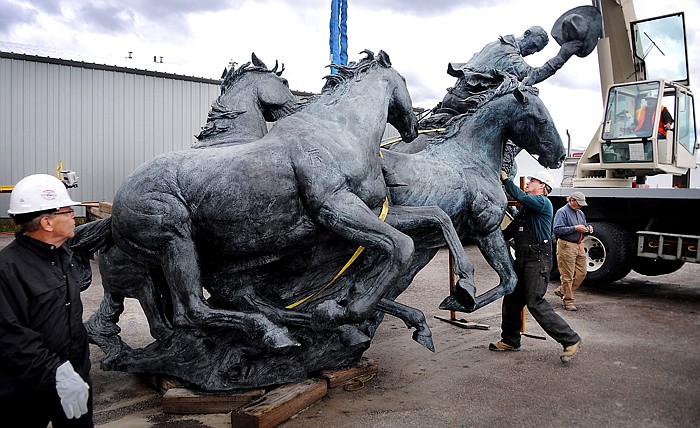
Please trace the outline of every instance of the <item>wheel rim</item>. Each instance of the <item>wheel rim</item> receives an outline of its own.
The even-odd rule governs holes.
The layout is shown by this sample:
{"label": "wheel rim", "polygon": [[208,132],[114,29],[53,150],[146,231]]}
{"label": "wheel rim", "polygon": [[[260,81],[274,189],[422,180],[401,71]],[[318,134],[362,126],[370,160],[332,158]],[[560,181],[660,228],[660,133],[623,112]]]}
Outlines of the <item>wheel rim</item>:
{"label": "wheel rim", "polygon": [[584,251],[587,257],[587,272],[593,272],[598,270],[604,265],[606,258],[606,252],[605,247],[601,241],[595,236],[589,235],[584,238],[582,242]]}

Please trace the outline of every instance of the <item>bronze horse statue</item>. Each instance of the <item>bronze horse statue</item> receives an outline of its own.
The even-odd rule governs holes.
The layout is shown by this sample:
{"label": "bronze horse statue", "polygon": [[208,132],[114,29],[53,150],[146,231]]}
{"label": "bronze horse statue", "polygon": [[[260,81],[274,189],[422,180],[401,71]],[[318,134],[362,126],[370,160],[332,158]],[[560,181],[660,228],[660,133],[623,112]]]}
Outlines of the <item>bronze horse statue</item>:
{"label": "bronze horse statue", "polygon": [[[284,64],[278,71],[278,62],[271,70],[252,52],[251,60],[237,68],[233,66],[223,75],[219,96],[213,101],[204,126],[192,148],[221,147],[248,143],[262,138],[268,131],[266,122],[273,122],[298,110],[303,104],[292,94],[287,80],[281,76],[284,70]],[[105,297],[97,314],[90,319],[86,325],[92,340],[103,349],[120,349],[125,345],[114,335],[119,332],[115,325],[123,309],[124,297],[133,297],[138,299],[148,320],[153,338],[162,338],[170,334],[172,328],[168,319],[164,314],[163,302],[154,293],[153,276],[158,277],[159,272],[131,258],[110,241],[95,241],[96,232],[89,230],[93,225],[104,228],[109,225],[96,223],[87,228],[80,227],[76,230],[77,237],[74,241],[78,247],[76,253],[84,271],[83,287],[87,287],[91,280],[89,260],[94,252],[100,249],[99,265]]]}
{"label": "bronze horse statue", "polygon": [[[560,168],[565,157],[565,149],[548,111],[537,95],[536,87],[520,87],[517,79],[508,76],[483,106],[468,114],[457,116],[449,125],[443,136],[433,139],[424,150],[414,154],[406,154],[383,150],[384,160],[397,173],[398,179],[407,185],[391,188],[392,203],[399,205],[437,205],[447,213],[462,240],[473,239],[487,262],[499,275],[500,283],[479,296],[467,280],[457,283],[455,295],[446,298],[440,308],[471,312],[494,301],[513,290],[517,280],[513,267],[510,252],[499,227],[508,204],[499,179],[505,145],[508,140],[533,155],[537,155],[539,163],[548,168]],[[416,248],[409,274],[405,275],[389,297],[397,296],[408,286],[417,272],[429,262],[443,244],[440,235],[421,239],[421,246]]]}
{"label": "bronze horse statue", "polygon": [[271,70],[252,52],[252,66],[249,61],[238,68],[231,67],[223,77],[219,96],[212,104],[207,117],[207,121],[200,134],[195,137],[199,140],[191,147],[196,148],[242,144],[261,139],[267,132],[266,122],[273,122],[292,113],[298,109],[299,103],[289,88],[287,80],[281,77],[285,65],[278,71],[278,63]]}
{"label": "bronze horse statue", "polygon": [[[311,327],[320,330],[362,322],[379,306],[390,312],[399,305],[392,301],[379,304],[387,288],[394,283],[411,260],[413,241],[377,217],[378,211],[387,209],[388,201],[379,159],[379,144],[386,122],[393,124],[407,140],[414,138],[418,127],[404,79],[390,67],[389,57],[382,51],[376,57],[367,51],[368,57],[330,76],[319,98],[296,113],[281,120],[262,140],[248,144],[163,154],[141,166],[128,177],[115,197],[112,216],[99,224],[122,251],[150,271],[151,285],[166,297],[170,324],[177,329],[238,330],[258,351],[261,343],[270,349],[285,349],[299,345],[284,325]],[[352,298],[339,301],[329,297],[307,312],[281,311],[261,298],[254,282],[232,291],[225,276],[267,266],[277,260],[307,256],[299,253],[315,243],[333,242],[340,238],[382,254],[382,260],[370,271],[370,280],[351,290]],[[460,244],[446,216],[442,212],[440,229],[451,235],[453,245]],[[351,327],[343,342],[360,341],[362,350],[368,346],[362,333],[354,336]],[[315,364],[320,367],[337,366],[337,359],[322,357]],[[217,306],[210,305],[201,293],[204,288],[211,294],[210,301],[223,303]],[[227,387],[216,381],[202,385],[211,389]],[[120,305],[106,308],[118,319]],[[308,295],[306,283],[295,293]],[[430,217],[427,227],[435,227],[435,216]],[[295,295],[282,287],[277,294]]]}

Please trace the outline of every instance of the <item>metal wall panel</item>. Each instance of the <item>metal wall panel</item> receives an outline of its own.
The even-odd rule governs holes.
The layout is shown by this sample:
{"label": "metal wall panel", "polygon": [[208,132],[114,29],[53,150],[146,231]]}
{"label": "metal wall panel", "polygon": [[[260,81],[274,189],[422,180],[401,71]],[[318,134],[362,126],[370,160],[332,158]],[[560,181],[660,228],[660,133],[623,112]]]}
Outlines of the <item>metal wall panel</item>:
{"label": "metal wall panel", "polygon": [[[46,62],[38,57],[3,54],[0,58],[0,185],[13,185],[24,176],[34,173],[55,174],[56,166],[61,160],[64,168],[76,171],[80,179],[78,188],[69,190],[72,199],[86,201],[111,201],[118,187],[126,176],[143,162],[161,153],[189,148],[205,122],[211,103],[220,94],[218,81],[134,70],[55,60]],[[1,194],[0,199],[0,217],[7,217],[9,194]]]}
{"label": "metal wall panel", "polygon": [[[0,51],[0,185],[12,185],[25,176],[35,173],[55,174],[57,165],[61,160],[64,168],[75,171],[79,177],[79,187],[68,191],[75,201],[110,201],[126,176],[142,163],[161,153],[189,148],[205,122],[211,104],[219,94],[219,81],[154,72]],[[0,217],[8,217],[9,194],[0,194]],[[396,137],[399,133],[388,124],[384,139]],[[84,209],[77,209],[79,215],[84,215]]]}

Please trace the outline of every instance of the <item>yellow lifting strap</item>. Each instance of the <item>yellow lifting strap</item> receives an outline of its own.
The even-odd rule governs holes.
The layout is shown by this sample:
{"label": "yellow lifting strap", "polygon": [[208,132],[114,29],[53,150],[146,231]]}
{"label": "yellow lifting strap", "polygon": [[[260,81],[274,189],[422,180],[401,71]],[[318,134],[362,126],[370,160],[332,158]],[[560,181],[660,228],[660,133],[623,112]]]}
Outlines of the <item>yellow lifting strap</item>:
{"label": "yellow lifting strap", "polygon": [[[384,147],[391,144],[401,141],[403,139],[400,137],[396,137],[396,138],[380,143],[380,147]],[[419,130],[418,132],[419,134],[437,132],[441,132],[445,131],[446,128],[437,128],[435,129],[431,129]]]}
{"label": "yellow lifting strap", "polygon": [[[323,291],[336,281],[353,263],[359,256],[363,251],[366,247],[360,246],[358,248],[352,256],[348,261],[334,277],[324,286],[321,289],[302,299],[285,307],[287,309],[292,309],[301,304],[305,302],[317,294]],[[389,203],[388,196],[387,196],[382,207],[379,217],[380,221],[385,221],[386,217],[388,213]]]}

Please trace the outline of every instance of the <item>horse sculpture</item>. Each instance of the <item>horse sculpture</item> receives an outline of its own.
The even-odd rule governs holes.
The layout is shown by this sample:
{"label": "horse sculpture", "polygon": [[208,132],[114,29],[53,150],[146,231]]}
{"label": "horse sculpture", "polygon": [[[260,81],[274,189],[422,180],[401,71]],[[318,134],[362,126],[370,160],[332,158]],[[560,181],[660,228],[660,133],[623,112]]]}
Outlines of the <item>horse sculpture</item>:
{"label": "horse sculpture", "polygon": [[[432,141],[425,150],[415,154],[406,154],[383,150],[384,160],[398,175],[398,180],[405,182],[406,186],[391,188],[392,203],[399,205],[437,205],[449,215],[455,228],[462,239],[472,238],[491,267],[498,272],[501,283],[479,296],[464,280],[457,285],[454,296],[447,297],[439,308],[470,312],[494,301],[513,290],[517,281],[508,247],[499,227],[508,204],[499,179],[504,146],[508,140],[538,157],[539,163],[548,168],[559,168],[565,157],[565,150],[548,111],[537,95],[536,88],[518,88],[517,79],[510,78],[505,80],[491,98],[471,114],[457,117],[449,126],[443,136]],[[429,237],[421,241],[422,246],[416,250],[410,270],[388,297],[397,296],[409,285],[413,278],[434,256],[441,243],[441,237],[435,235],[432,249]]]}
{"label": "horse sculpture", "polygon": [[221,85],[221,95],[213,102],[207,117],[207,121],[200,134],[195,137],[199,140],[191,147],[196,148],[242,144],[261,139],[267,132],[266,121],[273,122],[296,111],[299,105],[295,96],[291,93],[287,80],[281,77],[284,66],[278,71],[278,63],[271,71],[253,52],[252,57],[252,67],[250,62],[244,64],[237,69],[233,66],[226,72]]}
{"label": "horse sculpture", "polygon": [[[277,60],[272,70],[268,68],[253,52],[250,61],[237,68],[231,67],[223,77],[219,95],[212,105],[207,117],[207,121],[192,148],[220,147],[248,143],[262,138],[268,131],[266,121],[273,122],[298,110],[302,105],[292,93],[286,79],[281,77],[284,67],[278,70]],[[153,338],[162,338],[170,334],[172,326],[164,313],[163,303],[154,293],[152,276],[160,274],[137,260],[132,259],[110,241],[80,241],[93,225],[89,227],[79,227],[76,231],[77,256],[84,256],[82,262],[86,286],[90,284],[91,276],[89,262],[92,252],[101,249],[99,263],[104,291],[104,297],[97,317],[93,316],[86,325],[92,340],[110,355],[127,346],[114,335],[119,332],[115,325],[123,309],[124,297],[133,297],[138,299],[148,320]],[[97,227],[109,227],[108,222]],[[96,234],[91,230],[90,237],[94,238]]]}
{"label": "horse sculpture", "polygon": [[[381,173],[378,145],[388,119],[408,141],[416,136],[417,124],[403,78],[391,68],[388,56],[381,51],[376,58],[368,51],[368,57],[330,77],[319,98],[295,114],[283,119],[260,141],[243,145],[195,150],[161,155],[140,167],[126,180],[115,197],[112,217],[97,225],[111,234],[118,247],[150,270],[151,289],[161,290],[170,308],[156,308],[156,312],[168,312],[176,334],[197,340],[197,329],[210,330],[231,328],[240,332],[237,337],[244,345],[234,358],[239,362],[244,353],[259,352],[261,343],[272,350],[294,348],[303,334],[290,335],[287,326],[327,330],[337,326],[340,332],[328,332],[338,348],[355,347],[355,351],[346,356],[331,353],[315,355],[313,361],[301,354],[294,370],[287,368],[286,378],[259,375],[249,361],[246,375],[200,381],[199,385],[207,389],[254,386],[290,380],[306,373],[306,367],[327,368],[358,361],[370,339],[356,328],[378,308],[388,313],[405,314],[404,308],[396,302],[382,300],[387,288],[394,283],[410,261],[413,245],[411,239],[377,218],[375,211],[387,206],[387,192]],[[269,303],[269,289],[251,282],[232,290],[229,275],[243,276],[281,260],[308,258],[308,248],[330,245],[340,237],[383,255],[361,286],[344,290],[344,298],[335,300],[328,292],[317,294],[326,298],[303,312],[283,311]],[[439,228],[455,248],[460,242],[446,215],[436,208],[415,207],[401,211],[405,214],[430,212],[422,221],[425,228]],[[271,284],[274,297],[307,294],[308,283],[298,283],[285,289],[284,281]],[[144,372],[142,363],[158,353],[148,350],[126,357],[128,370]],[[154,346],[172,352],[174,346],[180,346],[172,333]],[[117,319],[122,307],[103,303],[100,309]],[[202,288],[209,290],[213,307],[203,300]],[[207,367],[200,367],[200,371],[185,377],[194,382]],[[266,359],[266,371],[275,373],[273,361]],[[122,271],[130,268],[130,263],[120,264]],[[169,364],[158,361],[161,372]],[[429,332],[423,318],[421,327]],[[160,371],[150,362],[150,370]],[[433,347],[428,335],[426,346]],[[112,334],[119,333],[115,323]]]}

